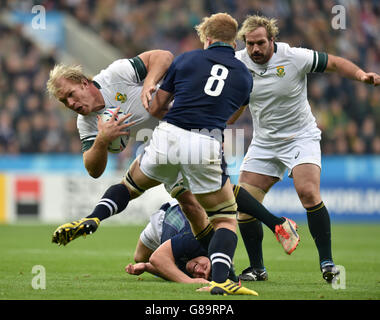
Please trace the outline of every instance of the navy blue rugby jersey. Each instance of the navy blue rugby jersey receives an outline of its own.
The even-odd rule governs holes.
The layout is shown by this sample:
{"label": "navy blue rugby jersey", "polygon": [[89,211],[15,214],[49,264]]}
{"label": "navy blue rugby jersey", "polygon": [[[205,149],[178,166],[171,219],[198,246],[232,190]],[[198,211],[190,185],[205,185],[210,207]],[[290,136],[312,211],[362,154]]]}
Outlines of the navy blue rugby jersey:
{"label": "navy blue rugby jersey", "polygon": [[249,104],[249,98],[253,83],[252,77],[245,65],[235,57],[235,50],[230,46],[222,42],[218,42],[213,44],[205,50],[195,50],[184,53],[175,58],[166,75],[160,89],[174,94],[174,104],[162,120],[187,130],[196,129],[218,129],[223,130],[226,126],[226,122],[234,112],[242,106]]}
{"label": "navy blue rugby jersey", "polygon": [[182,271],[186,273],[186,263],[193,258],[200,256],[207,256],[207,252],[195,238],[193,234],[189,223],[178,204],[172,205],[169,203],[165,203],[160,209],[165,211],[165,216],[163,221],[161,243],[164,243],[166,240],[171,239],[172,250],[176,265]]}

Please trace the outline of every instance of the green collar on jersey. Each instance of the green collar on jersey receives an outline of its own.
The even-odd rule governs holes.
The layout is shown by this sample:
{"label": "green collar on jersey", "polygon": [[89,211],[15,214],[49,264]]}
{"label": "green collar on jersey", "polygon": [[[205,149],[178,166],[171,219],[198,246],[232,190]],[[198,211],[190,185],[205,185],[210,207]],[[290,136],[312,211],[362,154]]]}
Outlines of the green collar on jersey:
{"label": "green collar on jersey", "polygon": [[234,49],[231,45],[221,41],[216,42],[213,43],[209,46],[206,48],[209,49],[215,47],[221,46],[224,47],[232,47],[230,48]]}

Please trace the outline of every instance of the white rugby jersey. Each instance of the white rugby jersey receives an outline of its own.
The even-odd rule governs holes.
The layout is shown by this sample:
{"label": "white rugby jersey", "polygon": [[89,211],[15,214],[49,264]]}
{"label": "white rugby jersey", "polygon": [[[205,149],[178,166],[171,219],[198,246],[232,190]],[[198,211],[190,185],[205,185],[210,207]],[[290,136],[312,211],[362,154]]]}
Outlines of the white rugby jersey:
{"label": "white rugby jersey", "polygon": [[236,52],[236,57],[246,64],[253,77],[253,88],[251,93],[249,106],[252,117],[254,132],[252,141],[265,144],[285,141],[305,134],[320,137],[321,132],[317,127],[316,121],[312,113],[307,97],[307,73],[314,72],[323,72],[327,64],[327,54],[307,49],[291,47],[287,43],[275,42],[275,53],[268,62],[262,65],[254,63],[245,49]]}
{"label": "white rugby jersey", "polygon": [[104,69],[100,73],[93,77],[94,84],[98,87],[105,101],[105,107],[98,111],[85,116],[78,114],[77,122],[77,126],[82,144],[82,152],[88,150],[92,145],[98,133],[96,116],[103,113],[107,107],[119,107],[125,114],[130,113],[132,114],[128,121],[137,123],[130,127],[130,137],[137,139],[136,135],[140,129],[153,129],[158,124],[159,120],[153,117],[145,110],[140,97],[144,79],[147,72],[144,63],[138,56],[132,59],[123,59],[117,60]]}

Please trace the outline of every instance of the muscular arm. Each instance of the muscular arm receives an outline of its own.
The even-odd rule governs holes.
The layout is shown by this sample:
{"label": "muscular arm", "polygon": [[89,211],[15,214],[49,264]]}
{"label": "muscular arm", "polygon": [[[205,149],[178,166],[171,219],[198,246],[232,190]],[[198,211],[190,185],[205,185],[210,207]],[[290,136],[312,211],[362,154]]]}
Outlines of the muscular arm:
{"label": "muscular arm", "polygon": [[173,98],[173,94],[169,92],[159,89],[156,94],[148,110],[151,115],[159,119],[162,119],[168,111],[169,109],[169,105]]}
{"label": "muscular arm", "polygon": [[84,165],[86,169],[91,177],[96,178],[100,177],[104,171],[106,167],[108,158],[108,143],[101,139],[97,137],[94,143],[91,148],[83,153],[83,159]]}
{"label": "muscular arm", "polygon": [[141,93],[141,97],[144,107],[148,110],[151,99],[151,93],[155,92],[157,83],[162,79],[169,67],[172,62],[174,57],[172,53],[168,51],[162,50],[153,50],[142,53],[139,56],[145,65],[147,71],[147,75],[144,81],[143,89]]}
{"label": "muscular arm", "polygon": [[344,77],[348,78],[362,82],[375,85],[375,86],[380,85],[380,76],[375,73],[371,72],[367,73],[360,68],[352,62],[344,58],[336,56],[329,54],[328,56],[328,60],[326,68],[326,71],[331,72],[335,72],[339,74]]}
{"label": "muscular arm", "polygon": [[180,270],[178,268],[175,263],[174,257],[172,253],[171,244],[171,240],[168,240],[158,248],[150,257],[149,262],[144,262],[133,264],[135,265],[130,264],[125,267],[125,271],[130,274],[135,275],[139,275],[145,272],[147,272],[165,279],[171,281],[185,283],[192,283],[193,279],[189,277]]}

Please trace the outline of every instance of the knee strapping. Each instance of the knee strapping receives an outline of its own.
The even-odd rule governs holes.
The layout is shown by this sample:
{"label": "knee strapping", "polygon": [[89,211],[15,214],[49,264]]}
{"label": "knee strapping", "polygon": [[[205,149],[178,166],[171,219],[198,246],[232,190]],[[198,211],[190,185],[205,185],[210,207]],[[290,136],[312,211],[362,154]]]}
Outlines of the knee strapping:
{"label": "knee strapping", "polygon": [[234,219],[236,218],[237,206],[236,202],[234,198],[231,199],[219,204],[216,206],[212,208],[205,208],[205,209],[210,221],[216,218],[230,218]]}
{"label": "knee strapping", "polygon": [[[257,200],[261,203],[262,203],[266,194],[266,192],[260,188],[243,182],[238,184],[245,189],[248,192]],[[235,196],[236,198],[236,195]]]}
{"label": "knee strapping", "polygon": [[128,170],[125,175],[123,179],[124,184],[126,185],[128,189],[139,195],[140,195],[146,191],[138,186],[134,181],[131,176],[129,170]]}
{"label": "knee strapping", "polygon": [[184,187],[183,181],[180,181],[180,182],[173,186],[170,191],[170,195],[172,198],[176,198],[176,199],[185,192],[188,190]]}

